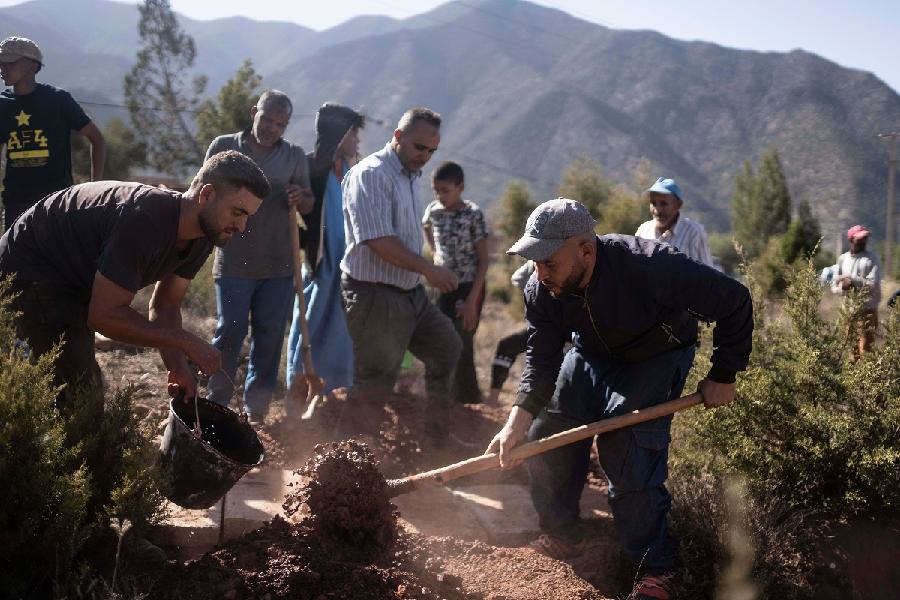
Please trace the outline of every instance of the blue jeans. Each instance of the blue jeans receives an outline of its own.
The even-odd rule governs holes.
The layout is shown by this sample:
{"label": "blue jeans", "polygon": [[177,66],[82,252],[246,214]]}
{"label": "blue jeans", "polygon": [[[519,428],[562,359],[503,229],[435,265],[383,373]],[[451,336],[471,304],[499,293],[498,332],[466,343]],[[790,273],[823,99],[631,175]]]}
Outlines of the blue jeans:
{"label": "blue jeans", "polygon": [[[673,567],[678,547],[669,532],[667,517],[672,500],[665,486],[671,420],[669,416],[597,436],[596,441],[600,462],[609,480],[608,497],[620,542],[626,555],[649,572],[660,572]],[[690,347],[669,352],[637,364],[615,363],[596,356],[582,354],[574,347],[565,355],[553,398],[531,425],[529,440],[542,438],[570,428],[661,403],[679,396],[693,361],[695,348]],[[527,460],[532,497],[541,529],[571,542],[579,540],[579,501],[586,479],[592,440],[587,439]]]}
{"label": "blue jeans", "polygon": [[234,392],[230,379],[234,379],[244,339],[250,326],[250,359],[244,386],[243,409],[256,418],[263,418],[268,411],[270,400],[278,381],[278,371],[287,321],[293,296],[293,281],[292,277],[261,279],[223,277],[215,279],[218,320],[212,344],[222,352],[223,371],[211,376],[209,382],[209,399],[227,407]]}

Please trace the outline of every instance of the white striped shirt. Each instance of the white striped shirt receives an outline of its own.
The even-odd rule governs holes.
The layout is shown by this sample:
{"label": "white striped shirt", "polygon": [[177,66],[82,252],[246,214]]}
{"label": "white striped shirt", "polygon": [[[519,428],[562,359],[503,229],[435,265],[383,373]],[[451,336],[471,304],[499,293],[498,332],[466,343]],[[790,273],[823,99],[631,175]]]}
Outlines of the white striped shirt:
{"label": "white striped shirt", "polygon": [[659,235],[657,233],[655,220],[649,220],[640,225],[634,236],[641,238],[666,242],[689,257],[710,267],[714,267],[705,229],[698,223],[679,213],[678,218],[671,228]]}
{"label": "white striped shirt", "polygon": [[422,171],[410,173],[404,169],[396,153],[388,143],[383,149],[365,158],[347,172],[342,183],[343,206],[346,250],[340,266],[343,273],[356,280],[388,284],[410,290],[420,283],[420,274],[403,269],[384,260],[368,247],[365,241],[388,236],[396,236],[407,249],[421,256],[424,242],[424,232],[420,223],[425,209],[419,195],[419,179]]}

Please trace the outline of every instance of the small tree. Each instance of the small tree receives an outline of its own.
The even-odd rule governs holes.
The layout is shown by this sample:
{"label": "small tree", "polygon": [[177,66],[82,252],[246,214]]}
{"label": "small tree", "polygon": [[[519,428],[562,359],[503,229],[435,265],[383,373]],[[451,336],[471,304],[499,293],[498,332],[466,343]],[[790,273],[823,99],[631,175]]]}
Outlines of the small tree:
{"label": "small tree", "polygon": [[[103,133],[107,148],[104,170],[104,179],[127,181],[131,179],[133,168],[146,165],[146,144],[138,140],[134,130],[129,127],[126,122],[118,118],[111,118],[103,129]],[[72,136],[72,147],[73,177],[76,183],[81,183],[89,180],[91,167],[90,160],[90,150],[88,141],[83,136]]]}
{"label": "small tree", "polygon": [[770,238],[783,234],[787,229],[790,222],[791,199],[777,150],[771,149],[763,155],[756,175],[749,161],[745,162],[740,173],[735,179],[732,200],[732,227],[735,238],[743,248],[746,256],[752,260],[761,255]]}
{"label": "small tree", "polygon": [[537,206],[531,199],[530,192],[527,184],[521,181],[511,181],[507,186],[499,202],[495,222],[503,243],[511,245],[524,233],[526,221],[531,213]]}
{"label": "small tree", "polygon": [[603,176],[602,166],[597,162],[587,158],[579,158],[572,163],[563,174],[562,182],[558,190],[559,196],[579,201],[586,206],[595,218],[599,219],[604,209],[609,202],[613,191],[613,183]]}
{"label": "small tree", "polygon": [[133,126],[148,149],[148,162],[154,168],[173,175],[184,175],[192,166],[201,163],[204,153],[191,129],[191,113],[195,110],[206,85],[206,78],[200,75],[188,80],[196,55],[194,39],[182,30],[168,0],[146,0],[139,6],[140,18],[138,27],[141,47],[137,54],[136,64],[124,79],[124,94]]}
{"label": "small tree", "polygon": [[759,200],[762,204],[761,218],[764,231],[770,236],[779,235],[786,232],[791,220],[791,197],[777,149],[773,148],[763,154],[757,175]]}
{"label": "small tree", "polygon": [[207,148],[212,140],[219,135],[246,129],[250,124],[250,109],[256,102],[258,94],[257,90],[263,78],[257,74],[250,59],[246,59],[233,78],[227,81],[219,91],[216,101],[208,99],[201,104],[197,114],[197,140],[201,148]]}
{"label": "small tree", "polygon": [[643,197],[643,191],[649,186],[652,169],[652,165],[646,157],[642,157],[632,173],[630,185],[618,185],[612,190],[606,208],[602,212],[596,229],[600,234],[613,233],[619,233],[633,235],[637,229],[648,217],[647,204]]}
{"label": "small tree", "polygon": [[808,258],[817,247],[821,238],[821,231],[818,222],[812,214],[808,201],[804,198],[800,202],[797,208],[797,218],[791,222],[780,242],[780,254],[782,259],[789,264],[800,258]]}

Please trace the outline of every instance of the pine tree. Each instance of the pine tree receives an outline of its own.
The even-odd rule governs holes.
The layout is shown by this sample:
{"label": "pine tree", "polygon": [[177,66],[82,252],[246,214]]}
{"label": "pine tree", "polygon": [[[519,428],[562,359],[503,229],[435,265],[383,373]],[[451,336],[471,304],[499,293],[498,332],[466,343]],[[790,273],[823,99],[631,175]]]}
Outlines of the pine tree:
{"label": "pine tree", "polygon": [[735,178],[732,199],[732,229],[734,233],[734,238],[742,248],[745,255],[752,258],[757,257],[763,248],[756,225],[758,221],[757,208],[756,179],[750,161],[745,161],[740,172]]}
{"label": "pine tree", "polygon": [[782,234],[787,231],[791,218],[791,198],[777,149],[773,148],[763,154],[757,175],[757,193],[762,204],[760,212],[762,228],[767,238]]}
{"label": "pine tree", "polygon": [[816,249],[821,237],[821,230],[818,222],[812,214],[808,200],[803,198],[798,205],[796,219],[791,222],[780,242],[780,256],[785,263],[792,263],[799,258],[807,258]]}
{"label": "pine tree", "polygon": [[212,140],[219,135],[244,130],[251,124],[250,109],[256,102],[262,78],[255,70],[250,59],[246,59],[233,78],[227,81],[220,90],[216,102],[209,98],[201,104],[197,116],[197,139],[201,148],[207,148]]}
{"label": "pine tree", "polygon": [[177,176],[184,175],[202,161],[204,153],[191,128],[193,114],[206,85],[206,77],[198,76],[188,79],[196,54],[194,40],[182,30],[168,0],[146,0],[139,6],[140,18],[138,27],[141,47],[137,54],[137,62],[124,79],[125,98],[133,126],[148,149],[148,163],[158,170]]}
{"label": "pine tree", "polygon": [[732,200],[732,227],[735,238],[743,248],[746,257],[752,259],[761,255],[769,240],[786,232],[790,223],[791,198],[777,150],[771,149],[763,155],[755,175],[749,162],[745,162],[741,172],[735,179]]}

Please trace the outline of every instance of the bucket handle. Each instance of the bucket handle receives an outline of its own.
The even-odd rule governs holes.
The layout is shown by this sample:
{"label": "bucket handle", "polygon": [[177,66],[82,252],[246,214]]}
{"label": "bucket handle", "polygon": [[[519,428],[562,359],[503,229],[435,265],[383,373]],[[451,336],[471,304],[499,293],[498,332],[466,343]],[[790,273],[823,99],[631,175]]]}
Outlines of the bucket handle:
{"label": "bucket handle", "polygon": [[[195,422],[192,432],[197,439],[202,439],[202,430],[200,422],[198,403],[198,395],[195,394],[193,400],[194,400]],[[178,391],[175,397],[175,400],[184,402],[186,393],[184,387],[179,387]]]}

